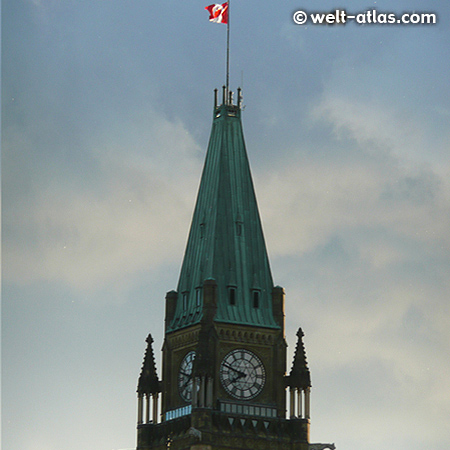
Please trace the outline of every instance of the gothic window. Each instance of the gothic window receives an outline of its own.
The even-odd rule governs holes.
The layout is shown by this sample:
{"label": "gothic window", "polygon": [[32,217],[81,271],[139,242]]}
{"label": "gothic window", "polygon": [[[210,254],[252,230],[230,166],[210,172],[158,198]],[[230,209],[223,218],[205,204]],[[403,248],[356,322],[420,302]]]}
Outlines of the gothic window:
{"label": "gothic window", "polygon": [[242,232],[242,223],[240,222],[236,222],[236,230],[237,236],[241,236]]}
{"label": "gothic window", "polygon": [[236,232],[237,236],[241,236],[242,234],[242,224],[243,224],[241,216],[238,214],[236,221]]}
{"label": "gothic window", "polygon": [[202,290],[201,288],[197,288],[196,291],[196,306],[199,307],[200,307],[201,303],[201,298]]}
{"label": "gothic window", "polygon": [[253,307],[255,308],[259,308],[260,298],[260,291],[256,290],[254,290],[253,293]]}
{"label": "gothic window", "polygon": [[235,305],[236,303],[236,288],[232,287],[229,287],[229,292],[228,290],[229,296],[229,304],[231,305]]}

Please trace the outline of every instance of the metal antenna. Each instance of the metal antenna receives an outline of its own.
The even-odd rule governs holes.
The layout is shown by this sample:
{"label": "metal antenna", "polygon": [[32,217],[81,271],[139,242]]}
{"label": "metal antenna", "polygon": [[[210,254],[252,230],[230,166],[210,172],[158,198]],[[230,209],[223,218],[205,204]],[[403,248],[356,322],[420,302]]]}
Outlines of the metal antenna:
{"label": "metal antenna", "polygon": [[227,14],[228,18],[227,23],[227,44],[226,65],[226,91],[228,95],[229,89],[229,51],[230,31],[230,0],[228,0],[228,7]]}

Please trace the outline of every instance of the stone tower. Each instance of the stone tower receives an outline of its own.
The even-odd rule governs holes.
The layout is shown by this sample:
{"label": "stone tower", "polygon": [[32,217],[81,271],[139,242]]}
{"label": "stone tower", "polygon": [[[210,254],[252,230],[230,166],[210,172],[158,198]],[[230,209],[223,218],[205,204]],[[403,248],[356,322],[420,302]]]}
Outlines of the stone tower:
{"label": "stone tower", "polygon": [[162,379],[158,379],[150,335],[138,384],[138,419],[137,450],[239,450],[243,449],[308,450],[310,413],[310,376],[303,344],[303,333],[300,329],[291,372],[286,374],[285,295],[282,287],[274,287],[243,135],[241,119],[241,93],[239,89],[235,105],[230,92],[223,88],[222,102],[218,105],[216,89],[212,129],[197,199],[177,289],[166,294],[166,303]]}

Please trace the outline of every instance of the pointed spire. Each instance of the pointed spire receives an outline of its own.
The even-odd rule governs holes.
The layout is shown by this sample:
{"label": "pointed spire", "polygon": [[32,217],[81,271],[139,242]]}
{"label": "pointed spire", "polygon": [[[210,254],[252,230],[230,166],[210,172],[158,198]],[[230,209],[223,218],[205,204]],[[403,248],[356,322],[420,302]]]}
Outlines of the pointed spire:
{"label": "pointed spire", "polygon": [[161,388],[160,383],[157,376],[156,367],[152,345],[154,341],[150,333],[146,339],[147,347],[145,353],[143,364],[139,378],[137,392],[140,394],[155,394],[161,392]]}
{"label": "pointed spire", "polygon": [[[196,300],[196,293],[206,279],[213,279],[217,282],[218,300],[215,321],[278,328],[272,313],[272,294],[273,284],[271,272],[242,130],[240,102],[242,98],[240,90],[238,92],[238,105],[232,104],[232,96],[227,97],[224,89],[222,105],[217,106],[216,94],[212,129],[196,204],[178,285],[179,300],[169,331],[171,331],[200,322],[202,314],[201,307]],[[258,290],[259,300],[257,307],[253,305],[254,290]]]}
{"label": "pointed spire", "polygon": [[306,389],[311,387],[311,383],[310,372],[308,366],[306,357],[306,353],[303,341],[304,334],[301,328],[299,328],[297,334],[298,339],[297,342],[294,357],[292,368],[288,378],[288,386],[293,388]]}

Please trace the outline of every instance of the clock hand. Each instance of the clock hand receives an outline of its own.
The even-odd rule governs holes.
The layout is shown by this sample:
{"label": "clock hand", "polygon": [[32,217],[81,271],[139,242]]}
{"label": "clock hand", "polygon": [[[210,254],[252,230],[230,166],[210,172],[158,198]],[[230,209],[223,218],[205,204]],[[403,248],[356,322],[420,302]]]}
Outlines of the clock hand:
{"label": "clock hand", "polygon": [[239,372],[236,377],[229,381],[232,383],[236,382],[237,380],[241,378],[246,377],[246,374],[242,372]]}
{"label": "clock hand", "polygon": [[180,370],[179,373],[190,378],[192,377],[192,373],[187,373]]}
{"label": "clock hand", "polygon": [[237,376],[239,377],[243,377],[247,375],[244,372],[240,371],[225,363],[224,362],[223,366],[226,367],[235,372],[240,375]]}
{"label": "clock hand", "polygon": [[189,384],[189,383],[193,382],[192,381],[191,377],[192,379],[191,375],[185,382],[182,386],[181,389],[182,390],[184,390]]}

